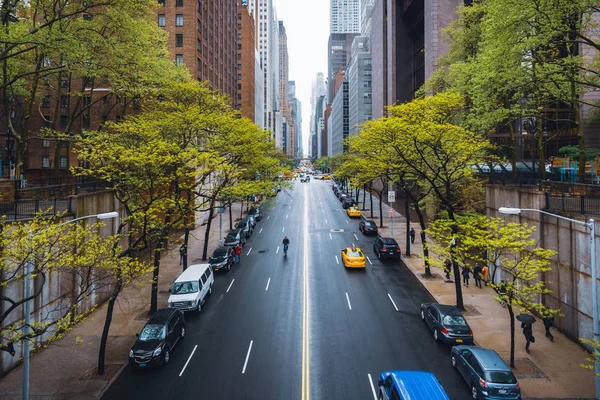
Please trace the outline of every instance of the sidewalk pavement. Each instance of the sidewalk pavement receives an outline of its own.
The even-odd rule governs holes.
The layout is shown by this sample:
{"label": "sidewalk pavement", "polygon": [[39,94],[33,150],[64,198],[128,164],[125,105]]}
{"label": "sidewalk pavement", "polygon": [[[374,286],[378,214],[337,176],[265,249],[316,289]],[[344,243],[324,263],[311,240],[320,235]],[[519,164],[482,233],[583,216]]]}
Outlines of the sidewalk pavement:
{"label": "sidewalk pavement", "polygon": [[[137,286],[131,286],[122,293],[115,306],[106,351],[106,373],[101,377],[96,374],[96,370],[100,339],[106,315],[106,305],[104,305],[62,338],[50,344],[47,348],[39,350],[30,360],[30,400],[55,399],[83,400],[100,399],[109,386],[128,365],[128,352],[136,339],[135,334],[139,333],[148,318],[151,288],[150,275]],[[160,268],[158,304],[159,308],[165,307],[172,284],[181,271],[178,246],[174,245],[172,250],[162,257]],[[190,243],[188,253],[188,264],[201,263],[205,231],[208,212],[197,214],[196,227],[190,234]],[[23,369],[21,365],[0,379],[0,400],[14,400],[21,399]],[[208,250],[208,256],[218,246],[219,236],[219,214],[216,213],[212,222]],[[222,215],[222,224],[223,236],[229,231],[229,213],[227,208]],[[240,218],[241,203],[233,203],[232,214],[234,222]]]}
{"label": "sidewalk pavement", "polygon": [[[536,342],[530,345],[530,354],[525,353],[525,340],[520,327],[520,323],[516,320],[515,337],[515,367],[513,371],[519,382],[523,396],[527,398],[560,399],[579,399],[584,398],[595,399],[595,386],[594,373],[580,367],[590,355],[582,347],[553,328],[554,342],[547,339],[542,321],[538,318],[538,322],[533,324],[533,332]],[[465,315],[474,333],[476,345],[496,350],[507,363],[510,358],[510,322],[508,310],[494,299],[495,292],[489,286],[477,287],[471,278],[469,287],[462,286],[464,303],[466,308]],[[455,285],[454,280],[446,281],[444,269],[431,267],[432,278],[425,278],[424,273],[423,252],[419,233],[421,229],[419,223],[410,223],[417,233],[415,243],[411,245],[411,256],[403,256],[403,262],[415,275],[435,299],[442,304],[456,304]],[[406,219],[394,210],[394,237],[404,251],[406,240]],[[384,228],[379,229],[380,236],[389,237],[389,206],[383,203]],[[377,217],[379,213],[379,202],[374,195],[373,206],[373,215]],[[370,208],[370,202],[367,197],[366,208]],[[379,224],[380,218],[373,218]]]}

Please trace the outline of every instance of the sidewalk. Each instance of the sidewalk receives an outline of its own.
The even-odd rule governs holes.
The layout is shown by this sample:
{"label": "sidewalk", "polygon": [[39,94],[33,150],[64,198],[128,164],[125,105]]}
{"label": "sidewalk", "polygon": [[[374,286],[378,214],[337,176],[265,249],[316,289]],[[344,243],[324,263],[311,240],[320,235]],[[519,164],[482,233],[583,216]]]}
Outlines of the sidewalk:
{"label": "sidewalk", "polygon": [[[105,305],[63,337],[33,355],[30,361],[30,400],[57,399],[81,400],[99,399],[105,391],[127,365],[129,349],[136,339],[135,334],[139,333],[148,318],[151,285],[149,276],[139,287],[130,286],[120,296],[115,307],[106,350],[106,374],[101,377],[96,375],[96,370],[100,339],[106,315]],[[165,306],[172,283],[183,269],[179,264],[179,255],[178,246],[173,246],[172,250],[162,257],[160,270],[158,304],[160,309]],[[21,399],[23,369],[21,365],[0,379],[0,400],[14,400]],[[206,225],[202,225],[208,217],[208,212],[197,214],[196,227],[191,233],[188,260],[188,264],[201,263],[202,254]],[[209,256],[218,245],[219,235],[219,216],[217,212],[212,222],[208,251]],[[229,213],[227,209],[222,215],[223,236],[229,231]],[[233,203],[232,216],[234,221],[240,217],[240,203]]]}
{"label": "sidewalk", "polygon": [[[525,351],[525,342],[518,320],[515,331],[515,367],[513,371],[519,381],[522,393],[525,398],[563,399],[579,399],[584,398],[595,399],[595,384],[593,372],[580,367],[590,355],[580,346],[553,328],[554,342],[546,338],[543,323],[539,320],[533,324],[533,333],[537,341],[531,344],[529,355]],[[508,310],[500,305],[493,297],[495,293],[490,287],[477,288],[471,278],[469,288],[463,286],[463,299],[466,309],[465,315],[474,333],[475,341],[478,346],[495,349],[508,363],[510,356],[510,323]],[[443,269],[431,267],[432,278],[424,278],[421,240],[418,233],[415,244],[411,245],[411,256],[403,256],[403,261],[438,302],[445,304],[456,304],[454,276],[451,281],[446,281]],[[394,212],[394,237],[404,251],[406,240],[406,219],[397,212]],[[381,236],[389,236],[389,206],[383,203],[385,227],[378,230]],[[379,200],[373,197],[374,216],[378,216]],[[422,231],[418,223],[411,223],[417,232]],[[367,208],[371,204],[367,198]],[[374,220],[379,224],[378,218]]]}

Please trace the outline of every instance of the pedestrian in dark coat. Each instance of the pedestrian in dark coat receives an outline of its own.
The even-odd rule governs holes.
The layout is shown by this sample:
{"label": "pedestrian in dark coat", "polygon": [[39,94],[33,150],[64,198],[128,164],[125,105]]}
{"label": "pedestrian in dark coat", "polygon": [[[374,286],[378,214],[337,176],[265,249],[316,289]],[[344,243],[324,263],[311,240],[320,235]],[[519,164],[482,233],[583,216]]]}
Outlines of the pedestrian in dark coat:
{"label": "pedestrian in dark coat", "polygon": [[554,323],[554,317],[550,315],[543,318],[543,322],[545,327],[545,336],[551,340],[552,342],[554,338],[550,330]]}
{"label": "pedestrian in dark coat", "polygon": [[535,339],[532,333],[532,325],[527,323],[523,323],[522,322],[521,327],[523,330],[523,334],[526,340],[526,346],[525,348],[527,353],[530,353],[529,347],[530,343],[534,343]]}
{"label": "pedestrian in dark coat", "polygon": [[473,270],[473,274],[476,286],[477,286],[480,288],[482,288],[482,283],[481,279],[482,275],[482,270],[481,266],[477,263],[476,263]]}
{"label": "pedestrian in dark coat", "polygon": [[450,259],[446,259],[444,263],[444,268],[446,275],[446,279],[449,280],[450,280],[450,275],[452,268],[452,263]]}
{"label": "pedestrian in dark coat", "polygon": [[411,243],[414,244],[415,242],[416,231],[411,227],[410,231],[409,232]]}
{"label": "pedestrian in dark coat", "polygon": [[462,267],[462,271],[461,274],[463,277],[463,285],[467,287],[469,286],[469,281],[470,271],[469,269],[466,265]]}
{"label": "pedestrian in dark coat", "polygon": [[179,264],[182,265],[184,257],[185,257],[186,253],[186,248],[185,244],[182,244],[179,249],[180,259]]}

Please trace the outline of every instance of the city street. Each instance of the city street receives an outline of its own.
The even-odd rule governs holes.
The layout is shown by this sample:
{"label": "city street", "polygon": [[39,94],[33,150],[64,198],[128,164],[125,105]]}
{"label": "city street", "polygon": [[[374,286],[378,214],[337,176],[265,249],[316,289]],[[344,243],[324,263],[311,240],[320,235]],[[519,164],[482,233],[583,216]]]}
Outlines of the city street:
{"label": "city street", "polygon": [[[436,375],[452,400],[468,399],[469,389],[457,372],[452,370],[449,357],[450,347],[435,343],[430,332],[419,318],[419,304],[433,300],[410,270],[394,261],[381,262],[372,251],[373,237],[365,237],[358,230],[358,219],[349,219],[331,189],[331,181],[313,181],[307,184],[296,181],[292,190],[279,193],[272,208],[267,210],[243,250],[241,262],[228,273],[217,273],[212,293],[199,315],[186,315],[187,333],[185,339],[175,348],[169,365],[160,369],[137,371],[127,368],[104,395],[104,399],[157,398],[166,399],[345,399],[376,399],[377,381],[380,372],[390,369],[425,370]],[[352,243],[363,249],[368,258],[366,270],[346,270],[341,263],[340,250]],[[283,255],[282,240],[286,234],[291,242],[287,259]]]}

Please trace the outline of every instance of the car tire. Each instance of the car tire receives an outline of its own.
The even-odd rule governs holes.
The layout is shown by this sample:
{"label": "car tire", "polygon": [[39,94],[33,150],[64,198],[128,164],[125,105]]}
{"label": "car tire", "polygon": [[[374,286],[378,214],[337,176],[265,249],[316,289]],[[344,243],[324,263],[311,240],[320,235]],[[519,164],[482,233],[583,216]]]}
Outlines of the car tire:
{"label": "car tire", "polygon": [[383,395],[381,391],[381,390],[379,391],[378,400],[383,400]]}
{"label": "car tire", "polygon": [[182,326],[181,329],[180,334],[180,338],[183,339],[185,338],[186,333],[185,326]]}
{"label": "car tire", "polygon": [[471,398],[474,400],[480,399],[479,398],[479,397],[476,386],[473,383],[471,386]]}
{"label": "car tire", "polygon": [[380,259],[382,259],[382,254],[380,250],[378,253],[378,259],[382,260]]}
{"label": "car tire", "polygon": [[164,349],[163,354],[163,365],[165,366],[169,364],[170,360],[170,351],[168,346],[167,345]]}
{"label": "car tire", "polygon": [[208,293],[208,295],[211,295],[212,293],[212,284],[209,288]]}
{"label": "car tire", "polygon": [[420,312],[421,316],[421,318],[424,322],[425,319],[424,310],[421,310],[421,314]]}
{"label": "car tire", "polygon": [[452,367],[456,369],[457,367],[457,363],[456,358],[453,354],[451,357],[451,363]]}
{"label": "car tire", "polygon": [[433,336],[435,341],[438,342],[439,342],[439,334],[437,329],[434,329],[433,332]]}

